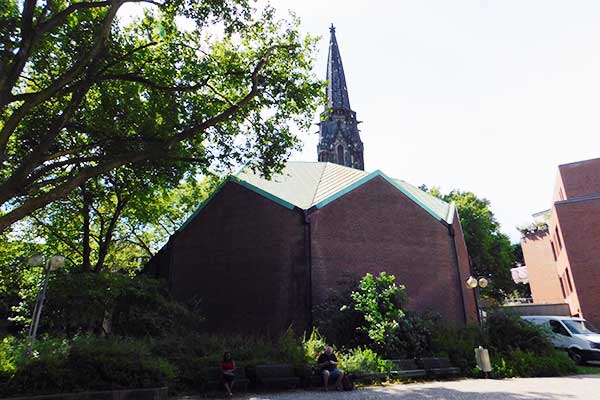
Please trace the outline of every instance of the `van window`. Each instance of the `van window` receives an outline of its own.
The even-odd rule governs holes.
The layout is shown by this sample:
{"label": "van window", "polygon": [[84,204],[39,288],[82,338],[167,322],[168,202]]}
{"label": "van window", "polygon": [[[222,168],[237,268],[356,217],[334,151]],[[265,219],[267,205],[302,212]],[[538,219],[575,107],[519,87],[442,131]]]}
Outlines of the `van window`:
{"label": "van window", "polygon": [[581,334],[585,335],[598,333],[598,331],[593,327],[586,322],[582,321],[570,320],[561,320],[569,329],[569,330],[575,334]]}
{"label": "van window", "polygon": [[549,323],[553,332],[564,336],[571,336],[565,328],[559,321],[555,320],[550,320]]}

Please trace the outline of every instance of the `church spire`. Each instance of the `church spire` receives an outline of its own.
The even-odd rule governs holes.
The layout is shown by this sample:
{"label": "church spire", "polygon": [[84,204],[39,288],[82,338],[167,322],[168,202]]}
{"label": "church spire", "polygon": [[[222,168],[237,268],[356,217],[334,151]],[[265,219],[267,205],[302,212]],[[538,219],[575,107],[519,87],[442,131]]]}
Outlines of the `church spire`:
{"label": "church spire", "polygon": [[350,106],[344,71],[335,33],[335,28],[332,23],[330,30],[330,37],[327,68],[327,79],[328,83],[326,91],[328,103],[328,107],[334,109],[345,109],[350,110]]}
{"label": "church spire", "polygon": [[331,162],[357,169],[364,170],[363,151],[363,144],[360,138],[355,112],[351,110],[345,76],[333,24],[330,28],[330,37],[327,70],[327,85],[326,92],[328,103],[319,126],[318,160],[322,162]]}

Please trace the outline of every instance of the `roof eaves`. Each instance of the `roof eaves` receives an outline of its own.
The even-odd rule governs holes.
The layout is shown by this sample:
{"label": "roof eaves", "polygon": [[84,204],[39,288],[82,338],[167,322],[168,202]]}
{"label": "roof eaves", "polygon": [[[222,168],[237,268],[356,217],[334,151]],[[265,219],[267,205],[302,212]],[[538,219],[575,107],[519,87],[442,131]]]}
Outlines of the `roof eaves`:
{"label": "roof eaves", "polygon": [[236,177],[232,177],[231,181],[240,185],[268,199],[273,201],[282,206],[291,210],[297,207],[293,204],[276,196],[275,195]]}
{"label": "roof eaves", "polygon": [[456,210],[456,204],[453,202],[451,202],[448,208],[448,214],[446,218],[446,223],[447,221],[448,225],[452,225],[454,221],[454,218]]}

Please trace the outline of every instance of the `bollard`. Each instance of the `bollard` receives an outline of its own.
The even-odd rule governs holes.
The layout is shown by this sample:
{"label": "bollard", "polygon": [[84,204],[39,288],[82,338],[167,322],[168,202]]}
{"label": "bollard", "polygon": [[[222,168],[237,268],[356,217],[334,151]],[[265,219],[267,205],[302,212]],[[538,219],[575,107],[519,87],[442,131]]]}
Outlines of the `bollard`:
{"label": "bollard", "polygon": [[477,366],[480,370],[484,372],[486,378],[488,377],[488,373],[492,370],[491,363],[488,350],[480,346],[478,348],[474,349]]}

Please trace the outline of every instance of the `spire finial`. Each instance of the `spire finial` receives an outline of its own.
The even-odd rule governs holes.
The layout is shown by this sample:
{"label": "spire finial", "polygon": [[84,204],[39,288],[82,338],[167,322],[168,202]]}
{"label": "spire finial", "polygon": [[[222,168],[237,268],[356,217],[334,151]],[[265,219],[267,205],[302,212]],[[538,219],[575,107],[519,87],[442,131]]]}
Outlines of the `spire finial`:
{"label": "spire finial", "polygon": [[329,29],[330,31],[330,33],[335,33],[335,28],[332,22],[331,25]]}

